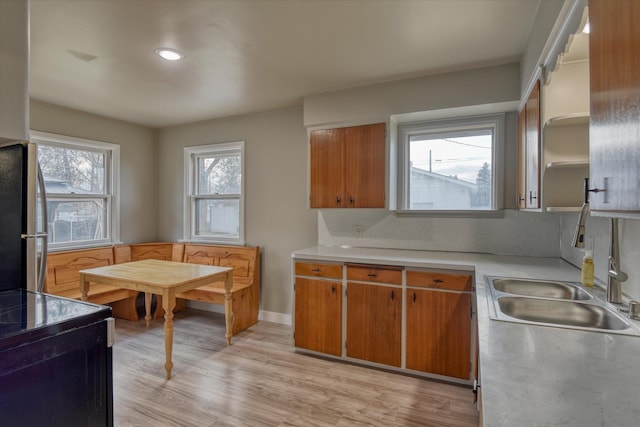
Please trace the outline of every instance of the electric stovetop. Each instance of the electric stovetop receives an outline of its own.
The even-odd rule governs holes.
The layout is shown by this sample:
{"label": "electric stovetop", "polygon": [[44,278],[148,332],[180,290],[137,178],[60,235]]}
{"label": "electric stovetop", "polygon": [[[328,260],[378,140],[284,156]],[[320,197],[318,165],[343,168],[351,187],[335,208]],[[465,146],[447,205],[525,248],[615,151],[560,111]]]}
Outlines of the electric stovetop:
{"label": "electric stovetop", "polygon": [[111,316],[111,308],[107,306],[102,306],[89,303],[21,289],[0,291],[0,350],[47,337],[74,328],[86,325],[106,318]]}

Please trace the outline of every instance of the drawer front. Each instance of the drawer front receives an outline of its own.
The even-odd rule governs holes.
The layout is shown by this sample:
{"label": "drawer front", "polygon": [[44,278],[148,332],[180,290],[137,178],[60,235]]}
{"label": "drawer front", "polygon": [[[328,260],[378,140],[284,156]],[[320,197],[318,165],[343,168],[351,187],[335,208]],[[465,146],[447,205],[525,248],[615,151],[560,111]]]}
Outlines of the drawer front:
{"label": "drawer front", "polygon": [[331,278],[338,279],[342,279],[342,265],[338,264],[309,263],[306,262],[295,262],[295,275],[307,276]]}
{"label": "drawer front", "polygon": [[364,265],[360,266],[352,265],[347,265],[347,280],[359,281],[383,283],[401,285],[402,283],[402,267],[388,266]]}
{"label": "drawer front", "polygon": [[438,272],[414,271],[408,270],[406,274],[407,286],[433,288],[453,290],[464,291],[472,291],[472,275],[454,274]]}

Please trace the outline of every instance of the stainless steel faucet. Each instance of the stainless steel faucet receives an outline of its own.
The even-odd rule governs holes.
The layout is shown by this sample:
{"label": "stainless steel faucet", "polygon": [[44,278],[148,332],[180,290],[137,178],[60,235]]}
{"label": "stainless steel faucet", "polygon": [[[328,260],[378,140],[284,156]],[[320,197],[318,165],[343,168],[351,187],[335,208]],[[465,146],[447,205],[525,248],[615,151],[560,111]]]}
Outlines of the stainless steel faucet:
{"label": "stainless steel faucet", "polygon": [[628,275],[620,270],[618,227],[618,218],[610,218],[610,240],[609,263],[607,286],[607,301],[609,302],[618,304],[622,303],[621,283],[628,279]]}

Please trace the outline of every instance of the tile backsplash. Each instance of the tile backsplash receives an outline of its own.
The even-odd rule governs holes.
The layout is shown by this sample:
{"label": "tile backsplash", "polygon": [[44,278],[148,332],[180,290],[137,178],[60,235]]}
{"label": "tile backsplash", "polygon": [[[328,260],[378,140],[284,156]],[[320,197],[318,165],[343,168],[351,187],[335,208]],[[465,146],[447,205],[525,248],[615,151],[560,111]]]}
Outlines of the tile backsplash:
{"label": "tile backsplash", "polygon": [[471,252],[515,255],[524,255],[540,257],[560,257],[559,235],[560,231],[560,216],[556,214],[522,212],[514,210],[504,210],[504,217],[490,218],[458,218],[402,217],[388,211],[372,209],[319,210],[318,215],[318,244],[332,246],[344,245],[362,247],[375,247],[401,249]]}

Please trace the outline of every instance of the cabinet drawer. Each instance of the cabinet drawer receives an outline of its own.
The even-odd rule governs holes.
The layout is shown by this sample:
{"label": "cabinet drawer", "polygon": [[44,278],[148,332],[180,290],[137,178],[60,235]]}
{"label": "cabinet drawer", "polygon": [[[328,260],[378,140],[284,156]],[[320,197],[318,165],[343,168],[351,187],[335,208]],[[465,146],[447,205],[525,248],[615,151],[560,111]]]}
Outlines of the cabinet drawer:
{"label": "cabinet drawer", "polygon": [[304,262],[295,262],[295,274],[298,275],[307,276],[322,277],[338,279],[342,279],[342,265],[338,264],[309,263]]}
{"label": "cabinet drawer", "polygon": [[470,275],[445,273],[439,272],[415,271],[408,270],[406,274],[407,286],[422,287],[445,289],[463,291],[471,291],[472,276]]}
{"label": "cabinet drawer", "polygon": [[402,283],[402,267],[390,266],[366,265],[347,265],[347,280],[374,282],[401,285]]}

